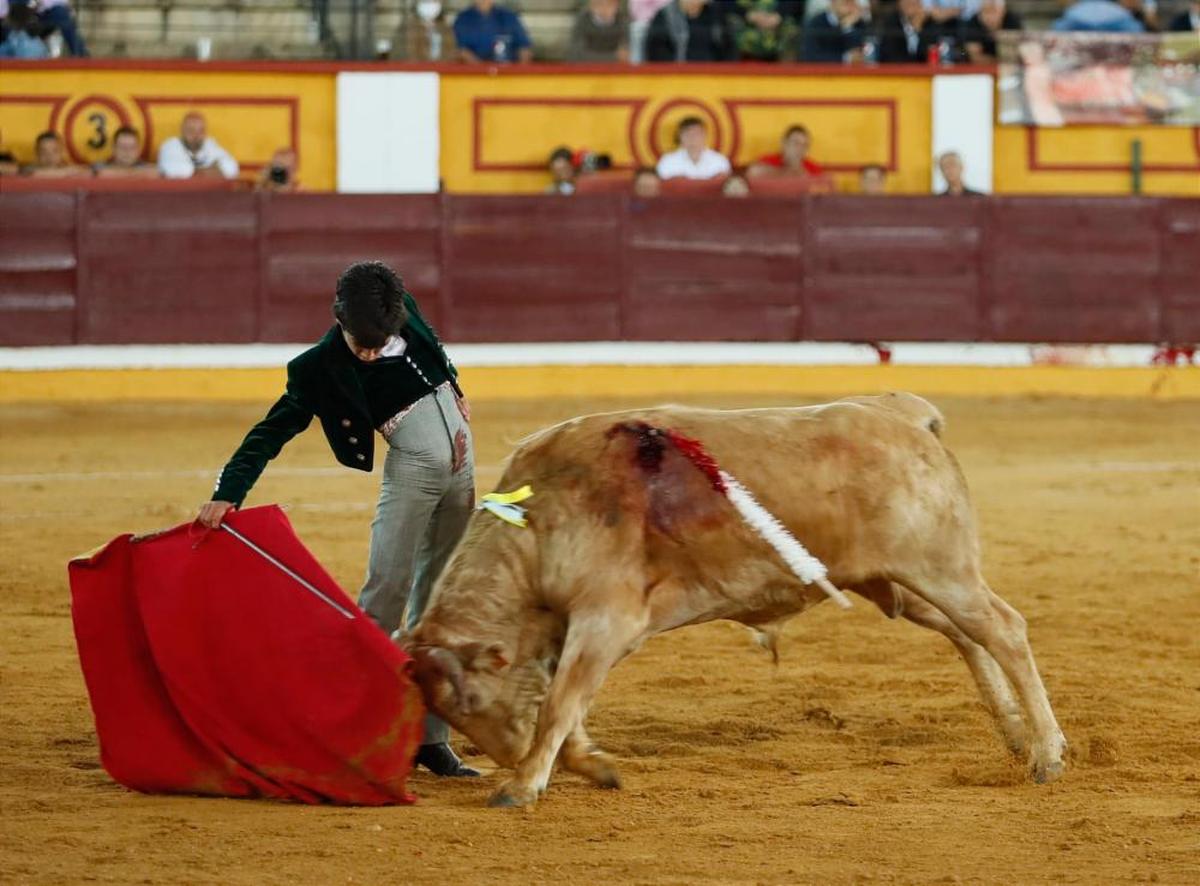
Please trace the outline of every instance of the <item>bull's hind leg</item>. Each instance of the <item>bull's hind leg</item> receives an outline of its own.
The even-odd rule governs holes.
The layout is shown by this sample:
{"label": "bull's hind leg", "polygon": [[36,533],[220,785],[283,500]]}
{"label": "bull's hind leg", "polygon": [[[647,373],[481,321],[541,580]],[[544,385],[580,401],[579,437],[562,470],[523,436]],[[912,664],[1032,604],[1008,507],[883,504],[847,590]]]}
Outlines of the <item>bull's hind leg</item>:
{"label": "bull's hind leg", "polygon": [[904,584],[946,615],[967,638],[984,647],[1002,668],[1021,701],[1030,731],[1030,762],[1033,778],[1041,784],[1056,780],[1064,770],[1065,739],[1058,725],[1028,643],[1025,620],[1016,610],[992,592],[978,573],[959,581],[940,579],[910,582],[905,579]]}
{"label": "bull's hind leg", "polygon": [[559,757],[560,763],[566,770],[585,777],[601,787],[615,789],[621,788],[620,777],[613,758],[593,744],[581,722],[565,741]]}
{"label": "bull's hind leg", "polygon": [[530,752],[517,766],[514,778],[502,785],[488,802],[494,806],[521,806],[531,804],[546,790],[553,765],[564,743],[582,724],[594,695],[613,666],[634,647],[644,628],[634,617],[617,615],[624,610],[618,605],[609,608],[572,613],[559,663],[548,694],[539,711],[536,735]]}
{"label": "bull's hind leg", "polygon": [[1010,751],[1023,759],[1027,754],[1026,731],[1021,715],[1021,706],[999,664],[986,649],[966,636],[948,617],[935,607],[907,589],[899,588],[902,616],[913,623],[940,633],[954,645],[968,665],[985,704],[993,716]]}

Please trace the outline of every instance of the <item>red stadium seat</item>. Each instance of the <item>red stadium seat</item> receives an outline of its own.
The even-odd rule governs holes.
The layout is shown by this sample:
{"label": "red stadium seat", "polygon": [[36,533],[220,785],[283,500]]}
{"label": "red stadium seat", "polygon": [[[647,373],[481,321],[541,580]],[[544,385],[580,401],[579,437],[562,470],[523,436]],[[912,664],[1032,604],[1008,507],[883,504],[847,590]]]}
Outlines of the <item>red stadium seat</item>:
{"label": "red stadium seat", "polygon": [[252,184],[247,181],[206,178],[182,179],[165,179],[79,176],[60,178],[26,177],[5,177],[3,187],[5,193],[26,192],[72,192],[76,191],[121,192],[138,191],[171,192],[223,191],[244,190]]}
{"label": "red stadium seat", "polygon": [[576,180],[576,194],[598,194],[623,193],[632,190],[632,173],[626,170],[608,170],[580,175]]}
{"label": "red stadium seat", "polygon": [[827,176],[811,177],[803,176],[749,177],[748,182],[752,195],[759,196],[788,197],[798,197],[811,193],[832,193],[834,189],[832,180]]}
{"label": "red stadium seat", "polygon": [[664,180],[662,184],[661,192],[663,196],[712,196],[721,194],[726,177],[716,177],[702,180],[682,178],[675,178]]}

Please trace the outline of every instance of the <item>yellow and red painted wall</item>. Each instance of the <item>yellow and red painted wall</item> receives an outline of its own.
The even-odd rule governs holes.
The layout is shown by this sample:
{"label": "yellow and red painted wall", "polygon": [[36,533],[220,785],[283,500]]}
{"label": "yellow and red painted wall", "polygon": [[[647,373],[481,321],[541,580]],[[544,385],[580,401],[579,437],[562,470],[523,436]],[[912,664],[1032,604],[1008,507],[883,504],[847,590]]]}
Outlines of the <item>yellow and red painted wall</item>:
{"label": "yellow and red painted wall", "polygon": [[[0,69],[0,140],[21,160],[31,160],[33,138],[46,128],[63,132],[74,160],[91,163],[107,156],[112,131],[126,123],[146,134],[148,157],[177,129],[184,112],[195,107],[208,115],[210,129],[252,175],[279,146],[297,149],[305,189],[336,190],[339,178],[338,78],[341,73],[435,73],[437,120],[418,113],[411,125],[437,131],[440,179],[447,191],[462,193],[535,192],[545,185],[544,164],[550,150],[562,143],[609,153],[620,168],[648,164],[671,145],[673,126],[685,115],[696,114],[710,122],[714,144],[741,165],[775,148],[782,128],[801,121],[815,134],[814,157],[831,168],[842,190],[853,190],[855,172],[867,163],[880,163],[890,170],[890,188],[897,193],[928,193],[932,179],[933,77],[947,71],[918,67],[858,69],[775,66],[768,67],[658,66],[652,68],[555,66],[496,68],[441,66],[95,61],[64,61],[53,63],[6,62]],[[1200,196],[1200,129],[1184,127],[1075,127],[1044,129],[993,125],[993,190],[997,193],[1128,194],[1132,143],[1139,138],[1144,151],[1143,191],[1149,194]],[[951,74],[991,73],[991,69],[953,69]]]}

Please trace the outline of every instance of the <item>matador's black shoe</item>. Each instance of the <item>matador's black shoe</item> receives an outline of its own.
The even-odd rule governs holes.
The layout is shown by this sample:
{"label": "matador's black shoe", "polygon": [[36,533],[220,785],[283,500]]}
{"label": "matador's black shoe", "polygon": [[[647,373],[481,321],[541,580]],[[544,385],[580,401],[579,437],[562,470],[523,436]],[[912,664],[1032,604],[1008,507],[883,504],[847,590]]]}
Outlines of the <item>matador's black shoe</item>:
{"label": "matador's black shoe", "polygon": [[415,757],[415,764],[422,766],[437,775],[443,777],[476,777],[481,776],[479,772],[463,763],[455,754],[447,743],[422,745]]}

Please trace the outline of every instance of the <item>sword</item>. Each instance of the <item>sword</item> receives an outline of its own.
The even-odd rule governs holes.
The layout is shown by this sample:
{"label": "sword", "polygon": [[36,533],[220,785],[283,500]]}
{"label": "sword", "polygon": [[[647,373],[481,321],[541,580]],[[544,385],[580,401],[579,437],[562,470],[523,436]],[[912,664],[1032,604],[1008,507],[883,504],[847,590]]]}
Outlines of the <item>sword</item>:
{"label": "sword", "polygon": [[311,583],[229,525],[221,522],[219,528],[224,530],[295,581],[316,597],[334,609],[344,617],[352,620],[356,615],[328,596]]}

